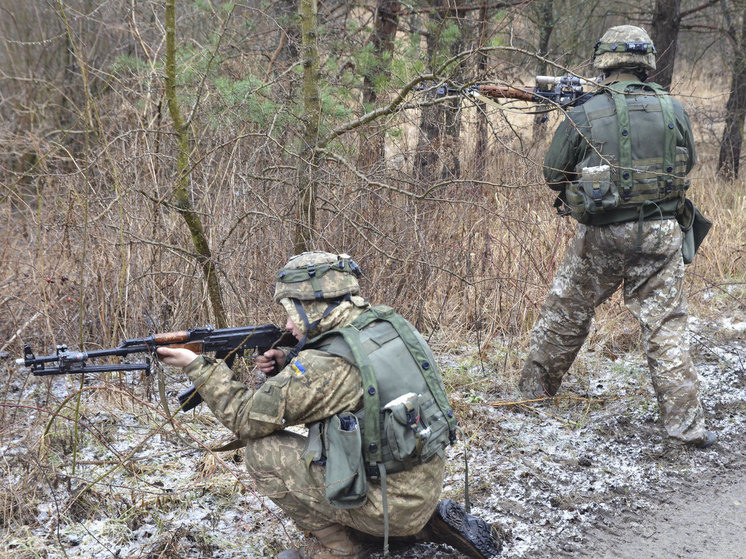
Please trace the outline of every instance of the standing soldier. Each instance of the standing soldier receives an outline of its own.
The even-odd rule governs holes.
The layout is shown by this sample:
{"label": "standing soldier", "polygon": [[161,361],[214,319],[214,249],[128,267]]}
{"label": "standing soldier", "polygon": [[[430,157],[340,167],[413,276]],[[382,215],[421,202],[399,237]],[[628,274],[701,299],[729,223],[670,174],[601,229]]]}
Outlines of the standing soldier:
{"label": "standing soldier", "polygon": [[[215,416],[246,445],[245,462],[261,493],[271,498],[300,528],[313,536],[305,548],[281,551],[277,559],[352,559],[362,555],[361,537],[382,538],[386,550],[389,536],[444,542],[474,558],[486,558],[498,554],[502,546],[494,529],[450,499],[440,501],[445,465],[445,447],[454,440],[456,424],[435,359],[421,335],[408,322],[388,307],[371,305],[359,295],[359,267],[349,256],[317,251],[296,255],[276,275],[275,300],[288,312],[287,328],[299,340],[295,348],[271,349],[257,359],[258,368],[269,375],[280,369],[255,392],[237,380],[225,363],[181,349],[158,348],[161,361],[184,369]],[[309,426],[308,437],[285,429],[296,424]]]}
{"label": "standing soldier", "polygon": [[698,395],[698,380],[689,354],[682,246],[683,233],[676,219],[692,204],[684,196],[690,182],[685,178],[695,163],[695,149],[689,119],[681,104],[655,84],[646,82],[647,72],[655,69],[655,49],[647,33],[639,27],[627,25],[610,28],[595,45],[594,66],[605,74],[598,93],[585,103],[572,109],[558,128],[544,161],[544,176],[550,188],[559,192],[557,205],[565,204],[579,224],[531,334],[530,350],[518,386],[525,398],[554,396],[588,334],[595,309],[623,284],[624,303],[641,324],[642,339],[665,430],[670,437],[701,448],[712,446],[717,435],[706,430],[702,408]]}

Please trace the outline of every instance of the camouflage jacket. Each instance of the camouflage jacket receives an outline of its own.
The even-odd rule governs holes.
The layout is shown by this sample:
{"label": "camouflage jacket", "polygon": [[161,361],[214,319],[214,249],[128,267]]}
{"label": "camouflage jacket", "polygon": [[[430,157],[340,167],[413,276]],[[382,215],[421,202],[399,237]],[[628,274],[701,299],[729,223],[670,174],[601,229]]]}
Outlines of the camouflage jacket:
{"label": "camouflage jacket", "polygon": [[[341,358],[319,350],[304,350],[276,376],[268,378],[260,389],[253,391],[243,383],[235,379],[233,372],[222,362],[201,355],[184,370],[218,420],[240,439],[253,439],[268,436],[289,426],[311,424],[343,411],[355,411],[363,407],[362,377],[358,369]],[[392,535],[406,535],[416,533],[426,523],[440,498],[446,461],[437,455],[428,462],[408,470],[389,476],[387,494],[390,516]],[[383,499],[380,484],[369,484],[368,503],[363,507],[348,512],[355,517],[354,527],[370,534],[383,535]],[[337,327],[353,321],[362,311],[354,308]]]}
{"label": "camouflage jacket", "polygon": [[303,350],[293,362],[276,375],[267,379],[260,389],[253,391],[243,383],[235,379],[233,373],[224,363],[202,355],[186,368],[185,372],[199,389],[199,393],[218,419],[240,439],[251,439],[269,435],[275,431],[294,425],[303,425],[320,421],[342,411],[359,409],[362,405],[362,383],[359,371],[341,358],[315,350]]}

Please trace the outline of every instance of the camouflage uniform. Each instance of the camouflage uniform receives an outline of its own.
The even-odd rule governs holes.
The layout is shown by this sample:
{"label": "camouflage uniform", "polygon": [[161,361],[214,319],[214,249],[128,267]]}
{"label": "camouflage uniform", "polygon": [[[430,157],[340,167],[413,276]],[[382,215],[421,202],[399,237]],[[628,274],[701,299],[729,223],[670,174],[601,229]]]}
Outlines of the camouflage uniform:
{"label": "camouflage uniform", "polygon": [[608,298],[623,284],[624,301],[627,307],[640,322],[643,342],[665,429],[669,436],[686,441],[700,441],[705,433],[703,413],[698,397],[697,377],[690,358],[686,330],[687,323],[686,300],[683,288],[684,266],[681,254],[681,230],[676,220],[646,221],[643,226],[642,253],[637,252],[638,223],[632,222],[602,226],[578,225],[578,230],[567,250],[531,335],[530,350],[520,380],[520,389],[528,397],[556,394],[562,381],[588,334],[596,307]]}
{"label": "camouflage uniform", "polygon": [[[707,438],[702,408],[698,396],[698,381],[690,356],[686,333],[687,313],[683,283],[684,267],[681,251],[683,235],[675,217],[677,202],[668,200],[654,205],[640,217],[636,210],[592,216],[587,224],[580,224],[560,266],[531,334],[530,349],[519,383],[521,393],[530,398],[556,394],[563,378],[588,335],[595,308],[622,286],[626,306],[640,322],[643,343],[664,426],[669,436],[686,442],[701,443]],[[619,161],[616,141],[602,142],[592,136],[588,114],[614,118],[615,106],[609,95],[598,94],[585,104],[570,111],[556,132],[544,162],[544,176],[550,188],[559,191],[561,200],[568,184],[578,180],[581,169],[607,161]],[[632,124],[632,151],[638,160],[661,161],[663,148],[660,131],[637,126]],[[689,120],[680,104],[674,103],[677,154],[685,156],[683,173],[688,173],[696,159]],[[636,122],[650,123],[649,107],[642,95],[627,97],[630,114],[636,110],[647,112]],[[633,75],[611,72],[603,84],[641,80]],[[633,53],[607,53],[603,55],[613,62],[612,56],[624,58],[625,65],[636,59]],[[645,54],[643,67],[654,68],[653,54]],[[629,26],[617,28],[628,33]],[[633,86],[629,91],[640,94]]]}
{"label": "camouflage uniform", "polygon": [[[383,536],[383,516],[382,493],[379,485],[370,482],[366,503],[360,508],[344,510],[331,507],[324,496],[325,468],[304,457],[307,437],[285,430],[286,427],[314,423],[346,410],[356,410],[362,407],[362,380],[358,369],[341,358],[316,350],[302,350],[294,361],[255,392],[234,378],[231,370],[224,363],[201,357],[184,369],[216,417],[240,439],[247,443],[245,457],[247,468],[255,479],[260,492],[268,496],[294,520],[300,528],[313,532],[333,524],[341,524],[375,536]],[[437,456],[429,462],[387,477],[387,493],[391,536],[414,535],[424,527],[438,504],[444,476],[444,460]],[[320,331],[348,324],[368,306],[355,296],[356,304],[344,303],[321,324]]]}

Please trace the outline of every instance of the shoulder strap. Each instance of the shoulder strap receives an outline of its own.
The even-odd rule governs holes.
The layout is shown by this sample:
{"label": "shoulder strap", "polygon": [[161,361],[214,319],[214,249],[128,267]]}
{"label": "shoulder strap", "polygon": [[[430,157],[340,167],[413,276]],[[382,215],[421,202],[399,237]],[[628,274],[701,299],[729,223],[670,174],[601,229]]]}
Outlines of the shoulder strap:
{"label": "shoulder strap", "polygon": [[663,166],[664,171],[668,176],[666,180],[666,195],[670,190],[675,167],[676,149],[676,119],[672,100],[666,91],[658,84],[633,81],[624,81],[612,84],[609,88],[616,110],[619,133],[619,149],[620,183],[623,198],[629,198],[633,183],[632,176],[632,168],[631,135],[629,113],[626,93],[630,92],[626,89],[633,86],[651,91],[656,97],[660,103],[665,129],[664,143]]}
{"label": "shoulder strap", "polygon": [[664,171],[667,175],[666,180],[666,194],[669,193],[673,185],[673,177],[675,168],[676,154],[676,119],[672,100],[668,94],[661,88],[661,92],[657,94],[660,103],[664,121],[665,129],[664,162]]}
{"label": "shoulder strap", "polygon": [[[352,355],[355,364],[361,372],[363,387],[363,403],[366,410],[380,410],[380,399],[374,370],[366,353],[360,341],[359,331],[375,319],[375,315],[369,310],[362,314],[351,324],[342,328],[328,331],[310,341],[309,346],[318,346],[321,341],[329,338],[336,337],[341,336]],[[382,462],[380,426],[380,413],[365,413],[363,431],[368,442],[364,441],[363,452],[368,471],[377,471],[377,463]]]}
{"label": "shoulder strap", "polygon": [[618,125],[618,129],[620,180],[620,185],[623,199],[629,198],[632,187],[632,165],[630,123],[626,95],[624,95],[624,89],[623,85],[630,82],[620,82],[611,86],[610,91],[615,107]]}

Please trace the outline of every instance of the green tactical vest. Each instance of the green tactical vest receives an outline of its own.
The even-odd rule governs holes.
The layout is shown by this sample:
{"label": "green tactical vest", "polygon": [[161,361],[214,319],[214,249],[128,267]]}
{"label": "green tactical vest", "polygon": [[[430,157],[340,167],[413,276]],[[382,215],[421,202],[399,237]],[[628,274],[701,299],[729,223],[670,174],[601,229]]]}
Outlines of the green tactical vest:
{"label": "green tactical vest", "polygon": [[676,209],[683,202],[689,183],[685,178],[689,153],[685,147],[677,146],[677,124],[672,99],[658,84],[633,81],[623,81],[612,84],[607,90],[581,106],[590,125],[579,130],[586,136],[588,148],[584,157],[574,169],[581,178],[566,187],[566,200],[573,217],[582,223],[598,225],[641,219],[673,217]]}
{"label": "green tactical vest", "polygon": [[367,476],[374,479],[379,477],[381,464],[387,473],[395,473],[428,461],[437,454],[443,456],[445,447],[455,440],[456,420],[448,401],[436,361],[425,340],[409,322],[386,306],[375,306],[362,314],[347,327],[326,332],[309,341],[306,347],[337,355],[358,368],[362,376],[364,395],[364,409],[356,413],[361,429],[363,457]]}

